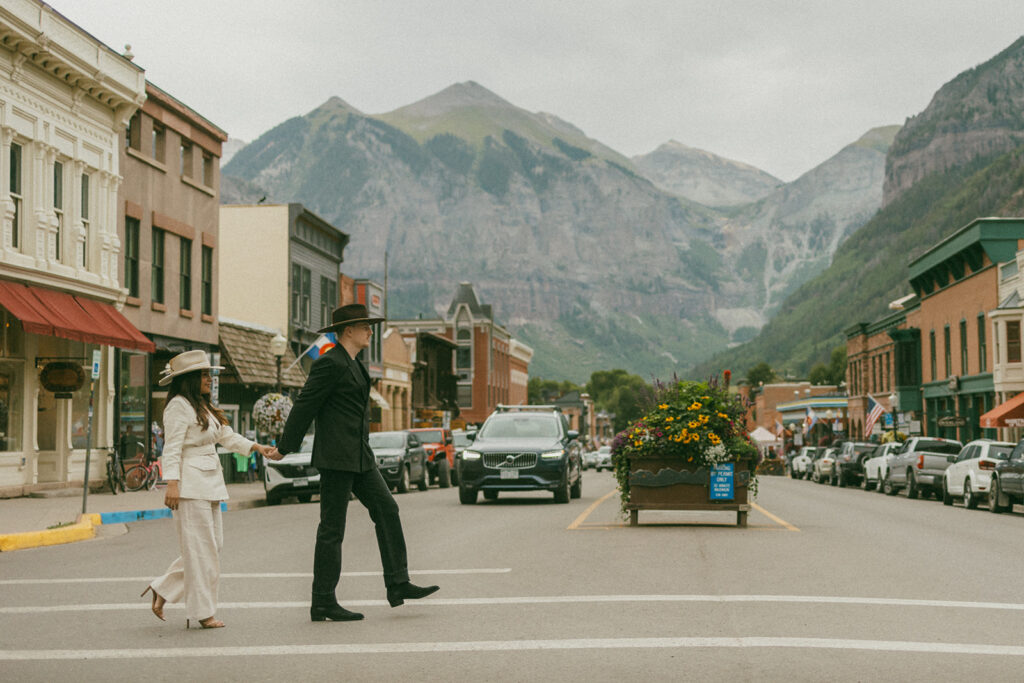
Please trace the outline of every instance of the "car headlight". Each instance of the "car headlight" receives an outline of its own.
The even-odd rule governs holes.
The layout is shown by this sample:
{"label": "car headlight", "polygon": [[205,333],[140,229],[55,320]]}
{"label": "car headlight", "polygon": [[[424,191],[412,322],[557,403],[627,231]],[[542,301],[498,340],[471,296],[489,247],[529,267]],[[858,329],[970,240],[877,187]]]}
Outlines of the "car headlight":
{"label": "car headlight", "polygon": [[544,452],[540,455],[542,459],[557,459],[563,456],[565,451],[561,449],[557,450]]}
{"label": "car headlight", "polygon": [[481,453],[471,450],[464,450],[462,453],[462,460],[479,460],[481,457]]}

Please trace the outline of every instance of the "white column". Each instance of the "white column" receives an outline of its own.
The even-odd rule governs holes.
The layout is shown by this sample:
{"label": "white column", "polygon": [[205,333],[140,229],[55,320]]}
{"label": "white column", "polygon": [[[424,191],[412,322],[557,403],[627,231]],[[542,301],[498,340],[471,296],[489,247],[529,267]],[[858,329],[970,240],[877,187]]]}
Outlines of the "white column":
{"label": "white column", "polygon": [[10,197],[10,159],[11,145],[15,131],[10,127],[5,126],[0,129],[0,214],[2,214],[2,230],[0,230],[0,251],[5,251],[13,248],[13,224],[15,212],[14,202]]}
{"label": "white column", "polygon": [[[84,259],[88,267],[92,265],[91,255],[86,253],[91,241],[82,220],[81,179],[86,167],[84,162],[76,160],[71,163],[72,175],[70,185],[70,207],[65,209],[65,221],[71,227],[68,231],[69,244],[74,246],[67,252],[73,255],[73,266],[80,277],[90,270],[82,266]],[[67,192],[65,192],[65,204],[68,204],[67,199]]]}

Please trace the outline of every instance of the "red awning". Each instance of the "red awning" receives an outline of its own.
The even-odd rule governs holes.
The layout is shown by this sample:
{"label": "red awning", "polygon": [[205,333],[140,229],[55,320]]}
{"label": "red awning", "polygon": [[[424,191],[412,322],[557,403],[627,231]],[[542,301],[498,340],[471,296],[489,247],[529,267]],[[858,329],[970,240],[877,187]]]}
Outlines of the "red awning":
{"label": "red awning", "polygon": [[1021,393],[980,416],[980,427],[985,428],[1016,427],[1024,427],[1024,393]]}
{"label": "red awning", "polygon": [[90,343],[149,352],[155,352],[155,345],[139,331],[111,305],[80,296],[41,287],[0,280],[0,304],[21,321],[26,333],[60,337]]}

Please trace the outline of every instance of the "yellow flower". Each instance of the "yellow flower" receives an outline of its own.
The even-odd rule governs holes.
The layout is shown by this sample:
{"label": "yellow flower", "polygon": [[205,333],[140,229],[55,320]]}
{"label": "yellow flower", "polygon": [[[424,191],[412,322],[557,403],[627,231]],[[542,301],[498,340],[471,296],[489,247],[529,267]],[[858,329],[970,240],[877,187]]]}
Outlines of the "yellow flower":
{"label": "yellow flower", "polygon": [[719,412],[717,413],[718,417],[725,419],[728,419],[729,416],[728,415],[721,412]]}
{"label": "yellow flower", "polygon": [[670,416],[666,418],[666,422],[670,422],[674,421],[675,418],[671,416]]}
{"label": "yellow flower", "polygon": [[658,408],[662,410],[668,409],[668,404],[662,404],[658,405]]}
{"label": "yellow flower", "polygon": [[717,445],[721,443],[721,439],[716,434],[712,433],[708,434],[708,438],[711,442],[713,445]]}
{"label": "yellow flower", "polygon": [[693,441],[698,441],[700,440],[700,436],[699,433],[693,433],[692,438],[693,436]]}
{"label": "yellow flower", "polygon": [[696,401],[695,401],[689,406],[688,410],[698,410],[702,408],[702,404]]}
{"label": "yellow flower", "polygon": [[698,427],[699,427],[700,423],[698,421],[694,420],[695,421],[690,421],[688,424],[689,428],[694,429]]}
{"label": "yellow flower", "polygon": [[699,418],[698,418],[701,424],[705,424],[709,421],[709,417],[706,415],[700,415]]}

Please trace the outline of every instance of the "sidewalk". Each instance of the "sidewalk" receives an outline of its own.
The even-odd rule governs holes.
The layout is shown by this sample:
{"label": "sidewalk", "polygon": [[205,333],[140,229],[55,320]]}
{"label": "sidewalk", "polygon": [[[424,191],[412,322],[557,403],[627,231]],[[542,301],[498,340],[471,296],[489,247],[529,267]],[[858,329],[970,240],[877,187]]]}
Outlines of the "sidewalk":
{"label": "sidewalk", "polygon": [[[164,488],[155,488],[150,491],[111,494],[106,488],[101,492],[90,492],[87,501],[87,515],[82,515],[82,489],[62,489],[40,492],[31,497],[0,499],[0,551],[72,542],[95,537],[97,526],[168,517],[171,511],[163,506]],[[262,482],[227,484],[229,498],[225,506],[228,511],[251,508],[265,505],[265,494]]]}

